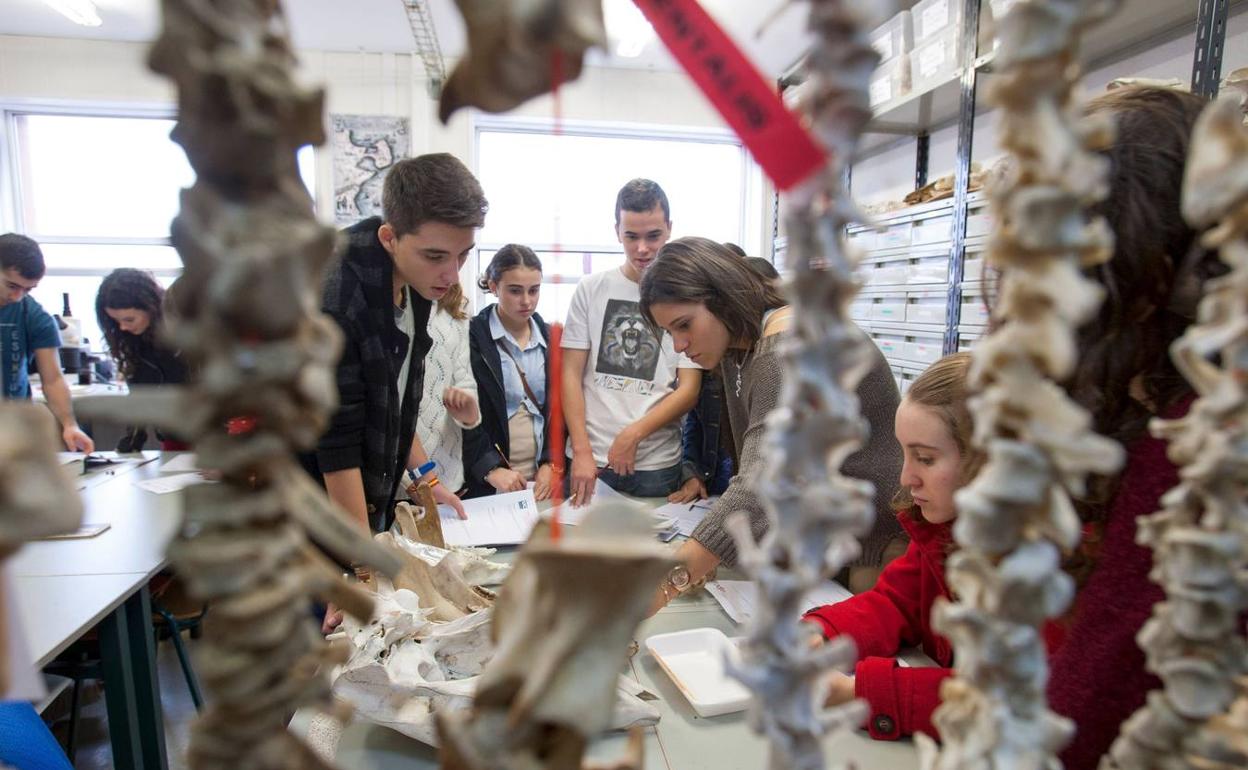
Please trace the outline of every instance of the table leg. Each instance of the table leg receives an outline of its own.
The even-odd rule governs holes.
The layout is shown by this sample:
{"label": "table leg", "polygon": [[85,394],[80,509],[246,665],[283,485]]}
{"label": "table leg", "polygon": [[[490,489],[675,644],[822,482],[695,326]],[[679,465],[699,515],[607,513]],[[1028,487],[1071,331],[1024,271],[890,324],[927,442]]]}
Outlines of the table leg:
{"label": "table leg", "polygon": [[145,584],[99,625],[103,675],[114,766],[120,768],[141,768],[145,770],[166,770],[167,764],[163,720],[156,667],[154,636],[152,632],[150,595]]}

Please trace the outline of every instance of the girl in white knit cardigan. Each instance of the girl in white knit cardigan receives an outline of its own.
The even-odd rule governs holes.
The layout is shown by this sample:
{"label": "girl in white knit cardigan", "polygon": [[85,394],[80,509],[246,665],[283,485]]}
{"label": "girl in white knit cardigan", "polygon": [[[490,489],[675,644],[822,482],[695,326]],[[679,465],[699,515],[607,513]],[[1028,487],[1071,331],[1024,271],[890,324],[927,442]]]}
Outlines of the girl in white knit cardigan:
{"label": "girl in white knit cardigan", "polygon": [[[432,491],[439,504],[451,505],[463,519],[463,506],[457,493],[464,485],[462,458],[463,430],[474,428],[481,422],[476,383],[470,366],[467,303],[460,285],[454,285],[438,302],[429,319],[427,329],[433,343],[426,357],[422,395],[408,467],[415,470],[432,461],[436,466],[421,478],[427,482],[434,475],[438,480]],[[462,421],[453,414],[469,412],[471,421]],[[409,488],[409,496],[414,497],[414,482]]]}

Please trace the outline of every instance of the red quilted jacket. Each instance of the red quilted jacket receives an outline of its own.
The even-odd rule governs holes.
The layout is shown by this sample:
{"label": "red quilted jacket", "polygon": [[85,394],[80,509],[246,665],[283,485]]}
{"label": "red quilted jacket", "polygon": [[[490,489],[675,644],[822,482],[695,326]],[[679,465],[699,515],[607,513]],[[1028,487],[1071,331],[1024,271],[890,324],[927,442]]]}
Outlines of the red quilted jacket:
{"label": "red quilted jacket", "polygon": [[[1077,735],[1061,755],[1065,768],[1094,770],[1118,733],[1121,723],[1144,703],[1146,693],[1161,683],[1144,669],[1144,657],[1134,638],[1163,592],[1147,578],[1152,562],[1151,550],[1135,544],[1137,519],[1158,510],[1160,496],[1178,482],[1176,470],[1165,455],[1165,443],[1149,436],[1133,444],[1097,550],[1097,565],[1079,592],[1072,610],[1060,623],[1049,623],[1045,630],[1051,669],[1048,696],[1051,709],[1075,721]],[[949,643],[930,628],[930,610],[936,597],[950,598],[943,571],[952,525],[931,525],[902,514],[901,521],[912,540],[907,552],[884,569],[874,589],[840,603],[810,610],[805,619],[819,624],[827,638],[845,633],[856,641],[860,658],[855,671],[856,695],[871,705],[866,727],[875,739],[894,739],[919,731],[938,737],[930,719],[939,701],[939,683],[952,674],[952,651]],[[919,646],[940,668],[899,668],[895,656],[899,648]],[[1167,418],[1186,412],[1185,404]]]}

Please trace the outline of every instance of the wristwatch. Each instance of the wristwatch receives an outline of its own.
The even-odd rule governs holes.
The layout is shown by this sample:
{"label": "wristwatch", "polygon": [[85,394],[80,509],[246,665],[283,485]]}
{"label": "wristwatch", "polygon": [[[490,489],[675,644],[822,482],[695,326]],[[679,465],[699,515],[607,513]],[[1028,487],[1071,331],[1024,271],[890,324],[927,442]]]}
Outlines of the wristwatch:
{"label": "wristwatch", "polygon": [[[671,569],[666,577],[663,586],[664,593],[667,594],[668,587],[674,590],[674,596],[678,596],[690,587],[691,581],[691,576],[686,566],[682,564],[678,564]],[[669,601],[673,597],[668,597]]]}

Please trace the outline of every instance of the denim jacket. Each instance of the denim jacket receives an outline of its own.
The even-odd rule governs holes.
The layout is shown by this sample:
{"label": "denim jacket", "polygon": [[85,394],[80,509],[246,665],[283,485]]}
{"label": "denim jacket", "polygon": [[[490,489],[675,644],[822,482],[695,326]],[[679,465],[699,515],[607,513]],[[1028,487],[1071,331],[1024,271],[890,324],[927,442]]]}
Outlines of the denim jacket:
{"label": "denim jacket", "polygon": [[688,413],[682,427],[683,453],[683,465],[682,482],[698,476],[706,485],[710,495],[723,493],[735,471],[730,453],[721,447],[721,420],[724,393],[722,381],[716,371],[705,371],[703,375],[699,396],[694,408]]}

